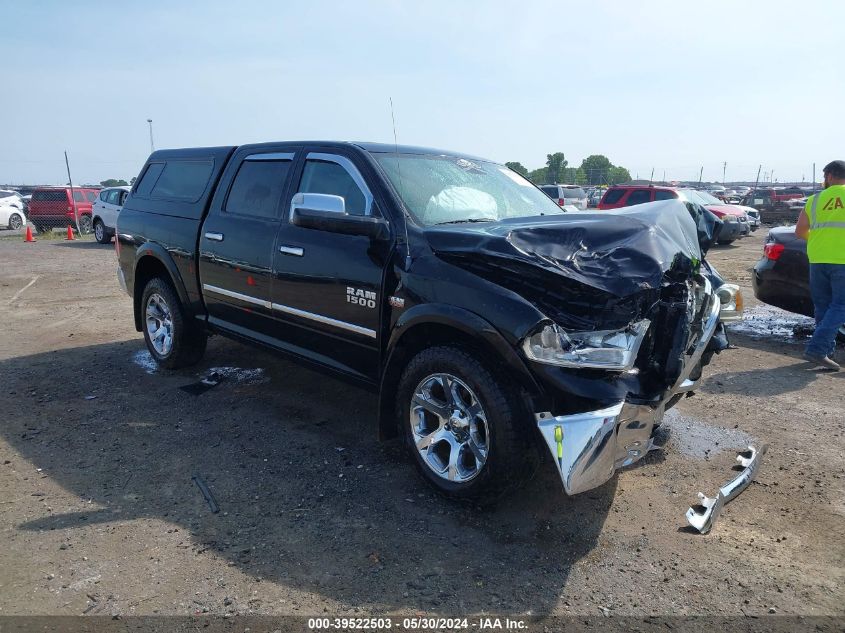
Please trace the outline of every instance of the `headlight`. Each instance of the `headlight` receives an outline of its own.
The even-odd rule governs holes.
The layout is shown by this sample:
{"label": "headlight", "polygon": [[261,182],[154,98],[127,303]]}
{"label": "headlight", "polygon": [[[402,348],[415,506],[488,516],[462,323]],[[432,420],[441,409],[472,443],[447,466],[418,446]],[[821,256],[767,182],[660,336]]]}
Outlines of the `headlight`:
{"label": "headlight", "polygon": [[730,224],[735,223],[738,221],[737,220],[736,216],[735,216],[727,214],[726,215],[722,217],[722,222]]}
{"label": "headlight", "polygon": [[622,330],[612,330],[585,332],[566,332],[554,324],[546,325],[538,332],[525,338],[522,345],[524,353],[529,359],[550,365],[593,368],[625,371],[633,367],[640,346],[650,324],[650,320],[644,319]]}
{"label": "headlight", "polygon": [[742,294],[740,288],[734,284],[724,284],[715,291],[721,303],[720,312],[720,320],[723,322],[732,322],[741,321],[744,307]]}

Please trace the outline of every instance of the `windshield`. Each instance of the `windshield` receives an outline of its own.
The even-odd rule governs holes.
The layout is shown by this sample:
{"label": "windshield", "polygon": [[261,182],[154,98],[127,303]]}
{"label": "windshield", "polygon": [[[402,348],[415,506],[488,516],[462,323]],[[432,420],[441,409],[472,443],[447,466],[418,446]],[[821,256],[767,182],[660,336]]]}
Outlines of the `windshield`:
{"label": "windshield", "polygon": [[686,200],[703,205],[721,205],[725,203],[720,200],[706,191],[686,190],[682,190],[681,192]]}
{"label": "windshield", "polygon": [[447,223],[494,221],[505,219],[564,213],[555,202],[520,175],[501,165],[482,161],[446,156],[380,153],[374,155],[410,212],[418,222],[426,226]]}

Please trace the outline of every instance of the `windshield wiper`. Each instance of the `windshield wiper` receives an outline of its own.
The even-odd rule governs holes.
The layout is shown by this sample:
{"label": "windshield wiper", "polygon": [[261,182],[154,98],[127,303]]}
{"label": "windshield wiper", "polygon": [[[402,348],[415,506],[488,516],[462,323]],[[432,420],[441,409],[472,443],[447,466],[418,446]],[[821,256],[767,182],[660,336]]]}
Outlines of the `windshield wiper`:
{"label": "windshield wiper", "polygon": [[434,225],[445,225],[449,224],[470,223],[486,222],[490,222],[497,221],[489,218],[468,218],[464,219],[453,220],[435,223]]}

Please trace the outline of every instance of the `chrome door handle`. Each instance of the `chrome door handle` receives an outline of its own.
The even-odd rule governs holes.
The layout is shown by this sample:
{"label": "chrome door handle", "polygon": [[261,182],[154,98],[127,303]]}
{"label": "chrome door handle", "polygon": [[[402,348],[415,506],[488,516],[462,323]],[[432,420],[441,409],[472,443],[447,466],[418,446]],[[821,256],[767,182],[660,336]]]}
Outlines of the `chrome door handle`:
{"label": "chrome door handle", "polygon": [[304,255],[304,250],[300,247],[280,246],[279,249],[280,252],[287,255],[291,255],[301,257]]}
{"label": "chrome door handle", "polygon": [[204,235],[206,239],[214,241],[221,242],[224,240],[224,236],[222,233],[212,232],[206,232]]}

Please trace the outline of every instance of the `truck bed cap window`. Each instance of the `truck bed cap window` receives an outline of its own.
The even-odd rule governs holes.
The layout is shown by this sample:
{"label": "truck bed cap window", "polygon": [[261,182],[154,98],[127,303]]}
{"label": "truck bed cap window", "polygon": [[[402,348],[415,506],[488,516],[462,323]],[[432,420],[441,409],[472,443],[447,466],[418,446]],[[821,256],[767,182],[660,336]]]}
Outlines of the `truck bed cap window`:
{"label": "truck bed cap window", "polygon": [[200,198],[208,183],[213,169],[213,160],[167,160],[160,176],[151,190],[150,197],[154,199],[164,199],[191,202],[195,202]]}

